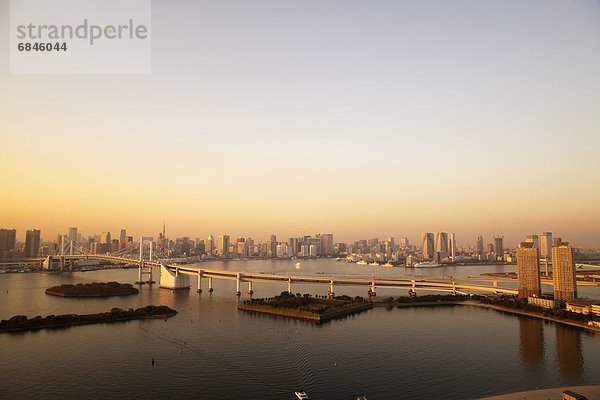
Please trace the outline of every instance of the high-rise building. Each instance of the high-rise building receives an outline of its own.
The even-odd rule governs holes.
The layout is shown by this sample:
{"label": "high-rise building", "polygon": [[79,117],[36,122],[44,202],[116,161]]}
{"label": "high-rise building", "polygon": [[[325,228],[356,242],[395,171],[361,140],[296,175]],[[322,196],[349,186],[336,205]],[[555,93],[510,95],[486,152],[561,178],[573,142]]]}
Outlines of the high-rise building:
{"label": "high-rise building", "polygon": [[456,242],[455,233],[450,233],[448,239],[448,252],[451,260],[453,263],[456,259]]}
{"label": "high-rise building", "polygon": [[69,242],[77,243],[78,241],[78,231],[77,227],[69,227],[69,231],[68,238]]}
{"label": "high-rise building", "polygon": [[205,252],[210,255],[214,255],[215,245],[214,235],[209,235],[205,243]]}
{"label": "high-rise building", "polygon": [[[120,234],[119,242],[122,247],[124,247],[126,239],[126,229],[121,229]],[[161,239],[160,237],[159,239]]]}
{"label": "high-rise building", "polygon": [[532,243],[534,248],[540,248],[540,240],[538,235],[526,235],[526,239],[525,242]]}
{"label": "high-rise building", "polygon": [[101,239],[99,243],[112,245],[111,235],[110,232],[103,232],[101,236]]}
{"label": "high-rise building", "polygon": [[435,252],[439,254],[440,259],[446,257],[448,254],[448,234],[445,232],[437,232],[435,236]]}
{"label": "high-rise building", "polygon": [[521,298],[525,298],[533,296],[539,297],[541,294],[541,288],[539,268],[539,249],[535,247],[533,242],[526,242],[521,243],[517,248],[517,259],[518,281],[518,296]]}
{"label": "high-rise building", "polygon": [[402,237],[400,240],[400,245],[402,248],[406,248],[410,246],[409,239],[406,237]]}
{"label": "high-rise building", "polygon": [[574,253],[568,242],[557,242],[552,248],[552,267],[554,286],[554,297],[555,301],[566,302],[577,298],[577,289],[575,273]]}
{"label": "high-rise building", "polygon": [[504,253],[503,240],[503,236],[495,236],[494,239],[494,250],[497,257],[502,257]]}
{"label": "high-rise building", "polygon": [[297,238],[289,238],[288,242],[291,249],[292,255],[293,256],[297,256],[299,251],[299,239]]}
{"label": "high-rise building", "polygon": [[275,234],[271,234],[273,235],[270,235],[270,240],[268,243],[268,257],[276,257],[277,255],[277,246],[278,244],[277,239]]}
{"label": "high-rise building", "polygon": [[39,251],[40,245],[41,231],[34,229],[32,230],[26,230],[26,237],[24,255],[27,258],[37,257]]}
{"label": "high-rise building", "polygon": [[476,248],[477,254],[484,254],[484,242],[483,238],[481,234],[479,234],[476,241]]}
{"label": "high-rise building", "polygon": [[218,235],[217,237],[216,250],[217,254],[221,256],[225,256],[229,251],[230,241],[230,236],[228,235]]}
{"label": "high-rise building", "polygon": [[422,257],[426,259],[432,259],[434,256],[434,234],[432,233],[423,233],[421,238],[422,246]]}
{"label": "high-rise building", "polygon": [[333,234],[322,234],[320,235],[321,245],[321,249],[322,255],[329,256],[334,254],[334,245]]}
{"label": "high-rise building", "polygon": [[553,241],[551,232],[542,232],[539,238],[540,257],[545,259],[550,258],[551,258],[552,254],[552,247]]}
{"label": "high-rise building", "polygon": [[16,229],[0,229],[0,260],[7,260],[12,258],[16,243]]}
{"label": "high-rise building", "polygon": [[237,254],[242,257],[246,257],[247,255],[247,248],[246,239],[243,237],[238,237],[236,240],[236,254]]}

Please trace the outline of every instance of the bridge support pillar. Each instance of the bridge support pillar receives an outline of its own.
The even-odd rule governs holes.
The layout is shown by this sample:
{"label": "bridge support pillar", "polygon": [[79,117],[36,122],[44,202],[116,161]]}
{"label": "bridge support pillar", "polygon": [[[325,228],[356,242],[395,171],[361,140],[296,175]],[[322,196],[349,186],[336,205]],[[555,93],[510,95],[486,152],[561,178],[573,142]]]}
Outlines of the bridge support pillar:
{"label": "bridge support pillar", "polygon": [[184,274],[180,274],[178,270],[172,271],[164,265],[161,264],[160,287],[173,290],[188,289],[190,288],[190,281],[189,276]]}
{"label": "bridge support pillar", "polygon": [[253,293],[253,283],[252,281],[248,281],[248,294],[252,295]]}
{"label": "bridge support pillar", "polygon": [[493,287],[498,287],[498,281],[493,281]]}
{"label": "bridge support pillar", "polygon": [[198,293],[202,293],[201,280],[202,282],[202,271],[201,269],[198,273],[198,275],[197,280],[198,278],[197,285],[197,291]]}
{"label": "bridge support pillar", "polygon": [[376,289],[375,282],[373,281],[369,290],[368,293],[369,296],[376,296]]}
{"label": "bridge support pillar", "polygon": [[288,290],[287,288],[288,293],[292,294],[290,293],[292,293],[291,286],[291,277],[288,277],[288,282],[287,280],[288,286]]}
{"label": "bridge support pillar", "polygon": [[330,299],[334,297],[335,296],[334,291],[334,284],[333,280],[330,280],[330,282],[328,286],[328,296]]}
{"label": "bridge support pillar", "polygon": [[210,277],[208,279],[208,290],[209,292],[213,292],[214,288],[213,290],[213,279],[214,278]]}
{"label": "bridge support pillar", "polygon": [[241,295],[240,287],[241,279],[241,273],[238,273],[236,276],[236,295],[239,296]]}

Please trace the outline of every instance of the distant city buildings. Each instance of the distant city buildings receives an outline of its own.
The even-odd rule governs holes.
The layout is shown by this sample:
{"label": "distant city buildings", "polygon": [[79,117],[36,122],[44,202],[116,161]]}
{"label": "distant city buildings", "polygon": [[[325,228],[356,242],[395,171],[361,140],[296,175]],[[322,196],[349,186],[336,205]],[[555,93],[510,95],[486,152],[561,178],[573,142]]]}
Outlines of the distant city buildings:
{"label": "distant city buildings", "polygon": [[36,229],[26,230],[26,235],[24,253],[24,258],[30,258],[37,257],[39,252],[40,247],[41,235],[41,231]]}
{"label": "distant city buildings", "polygon": [[539,240],[540,256],[542,258],[547,259],[552,257],[552,246],[553,242],[552,233],[550,232],[544,232],[539,236]]}
{"label": "distant city buildings", "polygon": [[16,248],[16,229],[0,229],[0,260],[5,261],[13,258],[14,253]]}
{"label": "distant city buildings", "polygon": [[539,249],[535,247],[533,242],[526,242],[521,243],[517,248],[517,265],[518,287],[518,295],[521,298],[536,297],[541,297],[541,287],[539,265]]}
{"label": "distant city buildings", "polygon": [[573,250],[568,242],[564,242],[558,237],[552,248],[552,269],[554,285],[554,300],[561,302],[567,302],[576,298],[577,298],[577,292],[574,257]]}
{"label": "distant city buildings", "polygon": [[421,237],[422,249],[422,257],[425,259],[433,259],[434,255],[434,234],[432,233],[423,233]]}

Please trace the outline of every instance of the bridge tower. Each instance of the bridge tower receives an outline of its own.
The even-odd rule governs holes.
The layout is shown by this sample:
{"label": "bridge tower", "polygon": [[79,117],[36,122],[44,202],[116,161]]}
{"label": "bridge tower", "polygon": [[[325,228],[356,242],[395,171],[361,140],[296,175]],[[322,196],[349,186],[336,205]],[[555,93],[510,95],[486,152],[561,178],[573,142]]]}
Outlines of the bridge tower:
{"label": "bridge tower", "polygon": [[[139,260],[138,281],[134,283],[141,285],[145,283],[150,284],[154,284],[153,275],[152,263],[151,263],[153,255],[153,244],[151,240],[149,243],[149,259],[147,264],[144,259],[144,255],[143,236],[140,237],[139,252]],[[144,275],[148,275],[148,280],[144,281]]]}

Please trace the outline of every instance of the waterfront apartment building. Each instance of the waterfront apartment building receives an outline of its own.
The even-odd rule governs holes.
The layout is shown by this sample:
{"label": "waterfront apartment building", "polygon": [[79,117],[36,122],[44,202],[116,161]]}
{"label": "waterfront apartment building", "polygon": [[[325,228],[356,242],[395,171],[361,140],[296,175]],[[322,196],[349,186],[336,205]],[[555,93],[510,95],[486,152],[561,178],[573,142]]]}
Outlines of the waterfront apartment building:
{"label": "waterfront apartment building", "polygon": [[434,234],[432,233],[423,233],[421,238],[422,248],[422,257],[425,259],[432,259],[434,256]]}
{"label": "waterfront apartment building", "polygon": [[552,248],[552,263],[554,287],[554,297],[556,301],[563,302],[567,302],[577,298],[577,292],[574,257],[573,249],[568,242],[558,242],[558,240]]}
{"label": "waterfront apartment building", "polygon": [[541,286],[539,268],[539,249],[531,242],[525,242],[521,243],[517,248],[518,294],[519,298],[537,297],[541,296]]}
{"label": "waterfront apartment building", "polygon": [[15,250],[16,240],[16,229],[0,229],[0,260],[6,260],[11,259]]}
{"label": "waterfront apartment building", "polygon": [[29,258],[37,257],[39,252],[40,245],[41,231],[36,229],[26,230],[26,237],[24,253],[24,257]]}

